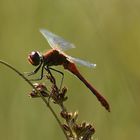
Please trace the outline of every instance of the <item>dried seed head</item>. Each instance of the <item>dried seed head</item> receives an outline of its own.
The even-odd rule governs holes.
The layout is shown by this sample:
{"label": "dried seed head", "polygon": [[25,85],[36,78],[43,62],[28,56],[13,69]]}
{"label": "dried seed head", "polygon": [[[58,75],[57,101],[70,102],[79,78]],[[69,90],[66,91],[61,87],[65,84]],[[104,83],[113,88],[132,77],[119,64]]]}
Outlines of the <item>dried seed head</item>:
{"label": "dried seed head", "polygon": [[29,93],[29,96],[33,98],[39,97],[39,96],[33,88],[32,92]]}
{"label": "dried seed head", "polygon": [[66,91],[66,87],[64,91],[63,89],[63,92],[60,92],[60,91],[54,83],[52,86],[51,95],[50,93],[52,100],[53,98],[53,102],[57,104],[62,105],[63,103],[63,102],[67,100],[67,97],[65,95]]}
{"label": "dried seed head", "polygon": [[[46,84],[37,83],[35,83],[33,84],[38,91],[43,95],[41,96],[48,97],[49,95],[47,89],[45,85]],[[35,98],[36,97],[40,97],[40,96],[36,90],[34,88],[30,94],[29,92],[30,97]]]}
{"label": "dried seed head", "polygon": [[70,128],[65,124],[62,125],[65,130],[66,131],[70,131]]}
{"label": "dried seed head", "polygon": [[77,123],[74,127],[75,128],[73,128],[77,136],[83,140],[90,140],[95,131],[94,127],[92,125],[85,122],[82,123],[78,125]]}
{"label": "dried seed head", "polygon": [[67,91],[67,89],[68,88],[64,87],[62,89],[62,94],[64,94],[65,95]]}
{"label": "dried seed head", "polygon": [[78,116],[78,111],[75,111],[73,117],[75,121],[77,120]]}
{"label": "dried seed head", "polygon": [[71,112],[61,111],[61,116],[66,120],[71,120],[73,115]]}

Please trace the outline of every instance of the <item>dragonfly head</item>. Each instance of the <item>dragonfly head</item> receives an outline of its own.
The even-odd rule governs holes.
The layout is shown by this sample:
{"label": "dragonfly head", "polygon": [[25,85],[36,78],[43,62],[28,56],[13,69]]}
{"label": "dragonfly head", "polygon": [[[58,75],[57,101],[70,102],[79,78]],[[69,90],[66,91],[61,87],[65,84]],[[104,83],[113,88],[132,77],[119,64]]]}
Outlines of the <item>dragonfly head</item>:
{"label": "dragonfly head", "polygon": [[37,66],[41,63],[42,59],[42,55],[37,51],[32,51],[28,56],[28,60],[32,65]]}

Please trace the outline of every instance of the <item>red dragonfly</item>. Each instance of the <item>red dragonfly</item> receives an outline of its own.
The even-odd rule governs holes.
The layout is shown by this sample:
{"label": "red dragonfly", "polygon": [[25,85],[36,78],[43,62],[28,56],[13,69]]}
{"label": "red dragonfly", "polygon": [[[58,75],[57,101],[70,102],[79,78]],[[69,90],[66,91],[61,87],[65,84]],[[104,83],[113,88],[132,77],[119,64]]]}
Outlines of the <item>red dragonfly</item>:
{"label": "red dragonfly", "polygon": [[96,96],[99,101],[106,109],[106,110],[110,111],[110,108],[108,103],[104,97],[85,79],[80,73],[75,64],[75,62],[88,67],[94,67],[97,65],[82,60],[77,58],[72,57],[65,54],[63,51],[71,48],[75,48],[75,46],[67,41],[65,40],[61,37],[45,29],[41,29],[40,31],[42,34],[47,40],[52,49],[51,49],[43,54],[39,53],[38,51],[34,51],[29,54],[28,59],[31,64],[35,66],[38,66],[34,71],[28,74],[28,75],[32,75],[38,72],[39,69],[42,68],[41,73],[41,77],[37,80],[41,80],[43,77],[43,71],[44,69],[48,71],[53,70],[59,72],[63,77],[63,73],[52,68],[50,67],[53,66],[62,65],[64,68],[72,73],[81,80],[92,93]]}

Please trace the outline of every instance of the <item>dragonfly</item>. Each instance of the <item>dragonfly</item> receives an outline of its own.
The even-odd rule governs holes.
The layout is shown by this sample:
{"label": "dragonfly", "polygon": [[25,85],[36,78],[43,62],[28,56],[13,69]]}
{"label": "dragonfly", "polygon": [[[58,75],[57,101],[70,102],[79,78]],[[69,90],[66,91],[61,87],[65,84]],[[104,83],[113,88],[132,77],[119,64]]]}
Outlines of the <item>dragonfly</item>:
{"label": "dragonfly", "polygon": [[62,72],[52,68],[52,66],[56,66],[61,65],[63,66],[65,70],[67,70],[77,77],[80,81],[82,81],[85,86],[93,93],[101,104],[106,110],[110,112],[110,108],[109,104],[105,98],[85,79],[78,69],[78,68],[76,65],[76,63],[92,68],[93,68],[97,65],[87,61],[81,60],[82,59],[72,57],[64,53],[64,51],[73,48],[75,48],[75,45],[67,41],[63,38],[53,33],[46,29],[40,29],[40,31],[41,33],[48,42],[51,48],[51,49],[47,51],[42,54],[40,52],[36,51],[32,51],[28,56],[28,61],[33,65],[37,67],[35,70],[28,74],[28,75],[32,75],[38,72],[41,67],[41,74],[40,78],[37,79],[40,80],[43,78],[43,71],[44,69],[47,71],[53,70],[60,73],[62,76],[63,78],[64,76],[64,74]]}

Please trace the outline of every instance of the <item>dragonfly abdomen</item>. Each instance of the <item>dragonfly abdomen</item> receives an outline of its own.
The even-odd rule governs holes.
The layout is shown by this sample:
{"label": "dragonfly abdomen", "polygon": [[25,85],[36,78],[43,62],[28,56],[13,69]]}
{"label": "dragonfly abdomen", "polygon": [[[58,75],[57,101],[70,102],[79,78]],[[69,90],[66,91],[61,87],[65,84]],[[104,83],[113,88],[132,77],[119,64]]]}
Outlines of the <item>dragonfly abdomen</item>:
{"label": "dragonfly abdomen", "polygon": [[88,90],[89,88],[91,92],[96,96],[98,100],[102,105],[103,106],[107,109],[105,110],[108,110],[110,113],[110,108],[108,102],[106,100],[94,87],[82,76],[74,63],[69,62],[67,65],[65,63],[64,68],[67,69],[75,75],[77,76],[75,77],[78,77],[86,86],[87,88],[88,86]]}

